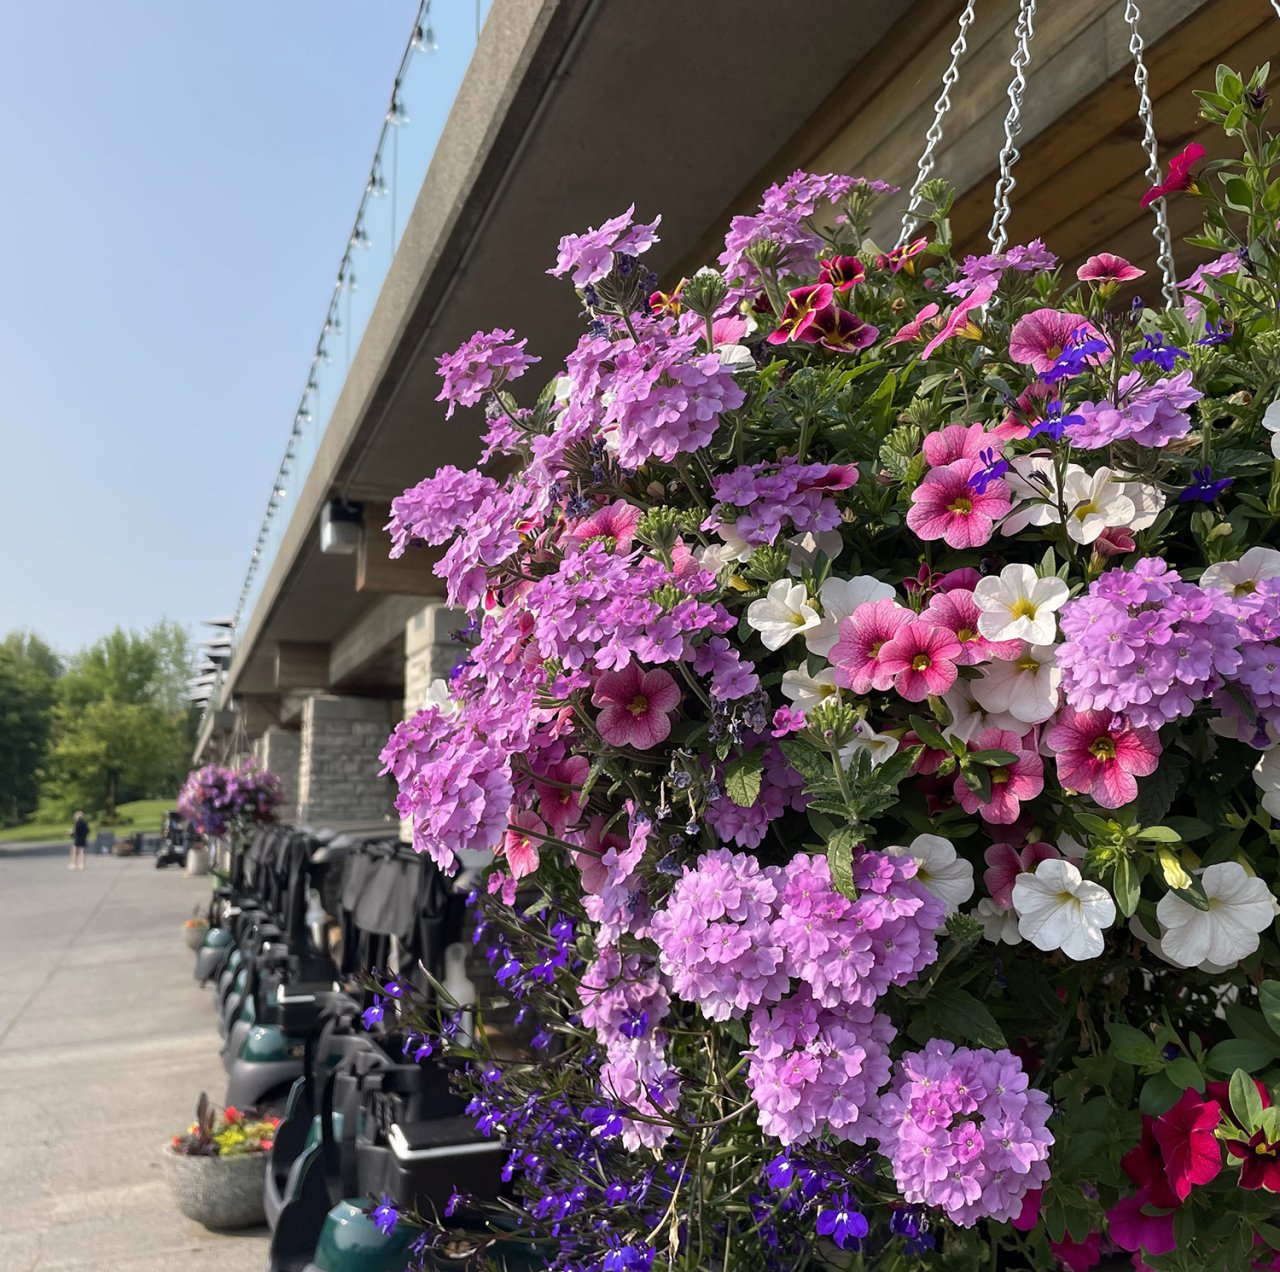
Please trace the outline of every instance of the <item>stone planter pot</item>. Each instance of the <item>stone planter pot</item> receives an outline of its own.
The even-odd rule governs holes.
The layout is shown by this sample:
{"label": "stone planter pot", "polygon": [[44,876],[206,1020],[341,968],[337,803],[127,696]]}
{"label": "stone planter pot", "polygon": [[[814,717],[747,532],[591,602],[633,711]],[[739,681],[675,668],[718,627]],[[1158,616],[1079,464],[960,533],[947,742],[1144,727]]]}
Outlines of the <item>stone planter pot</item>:
{"label": "stone planter pot", "polygon": [[187,946],[193,950],[199,950],[209,929],[207,924],[200,924],[188,926],[184,925],[184,939]]}
{"label": "stone planter pot", "polygon": [[174,1152],[171,1146],[165,1145],[162,1155],[162,1170],[179,1208],[184,1215],[212,1230],[231,1230],[262,1224],[265,1220],[263,1191],[269,1154],[265,1152],[224,1157],[185,1156]]}

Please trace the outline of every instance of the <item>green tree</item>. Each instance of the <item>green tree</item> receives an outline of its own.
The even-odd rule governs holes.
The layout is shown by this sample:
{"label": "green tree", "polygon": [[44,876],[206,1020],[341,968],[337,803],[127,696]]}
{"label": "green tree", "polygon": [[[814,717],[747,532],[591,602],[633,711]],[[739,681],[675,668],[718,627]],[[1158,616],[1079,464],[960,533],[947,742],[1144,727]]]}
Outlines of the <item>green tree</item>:
{"label": "green tree", "polygon": [[16,822],[36,808],[39,796],[39,772],[45,761],[53,719],[56,681],[62,669],[57,654],[35,634],[17,631],[0,640],[0,823]]}
{"label": "green tree", "polygon": [[187,769],[194,722],[184,700],[185,681],[190,674],[191,656],[189,637],[179,625],[164,620],[142,633],[118,628],[74,656],[58,685],[53,744],[49,754],[44,795],[48,809],[65,814],[79,807],[104,810],[110,820],[119,801],[174,794]]}

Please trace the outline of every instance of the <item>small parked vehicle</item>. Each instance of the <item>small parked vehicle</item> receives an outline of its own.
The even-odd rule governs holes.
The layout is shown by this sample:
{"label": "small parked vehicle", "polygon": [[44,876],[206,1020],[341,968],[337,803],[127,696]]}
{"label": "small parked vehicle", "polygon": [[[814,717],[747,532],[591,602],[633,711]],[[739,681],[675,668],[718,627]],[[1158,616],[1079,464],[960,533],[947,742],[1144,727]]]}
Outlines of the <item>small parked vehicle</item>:
{"label": "small parked vehicle", "polygon": [[182,814],[171,810],[163,815],[160,840],[156,850],[155,865],[157,869],[173,864],[185,867],[188,848],[194,835]]}

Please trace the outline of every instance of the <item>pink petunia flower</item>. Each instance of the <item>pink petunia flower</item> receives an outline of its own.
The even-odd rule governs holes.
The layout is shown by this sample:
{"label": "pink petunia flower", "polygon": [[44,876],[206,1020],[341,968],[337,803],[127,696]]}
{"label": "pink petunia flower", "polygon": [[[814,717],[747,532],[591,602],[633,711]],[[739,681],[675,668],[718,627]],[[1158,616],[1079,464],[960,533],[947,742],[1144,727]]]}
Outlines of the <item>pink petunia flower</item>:
{"label": "pink petunia flower", "polygon": [[1058,778],[1064,788],[1090,794],[1103,808],[1117,808],[1133,800],[1137,794],[1136,777],[1149,775],[1156,769],[1161,751],[1157,733],[1149,728],[1132,726],[1126,719],[1107,710],[1079,712],[1065,706],[1044,737],[1047,747],[1056,754]]}
{"label": "pink petunia flower", "polygon": [[984,449],[993,445],[982,423],[967,424],[953,424],[926,435],[921,443],[924,456],[930,468],[943,467],[960,459],[977,458]]}
{"label": "pink petunia flower", "polygon": [[606,742],[614,746],[631,746],[640,750],[650,749],[666,739],[671,729],[670,714],[677,709],[681,696],[677,683],[669,672],[659,668],[646,671],[633,661],[622,670],[604,672],[596,682],[592,696],[593,705],[602,708],[597,718],[597,727]]}
{"label": "pink petunia flower", "polygon": [[794,340],[805,340],[809,338],[806,333],[816,313],[833,306],[834,290],[830,284],[822,283],[796,288],[789,292],[783,311],[779,318],[777,328],[766,338],[769,344],[779,344]]}
{"label": "pink petunia flower", "polygon": [[886,343],[895,344],[920,339],[926,330],[938,325],[939,305],[935,303],[930,303],[922,308],[913,319],[900,328]]}
{"label": "pink petunia flower", "polygon": [[1059,1242],[1050,1241],[1050,1248],[1060,1263],[1071,1272],[1090,1272],[1101,1260],[1101,1238],[1099,1233],[1095,1231],[1089,1234],[1083,1242],[1076,1242],[1067,1234]]}
{"label": "pink petunia flower", "polygon": [[910,611],[887,598],[859,606],[854,613],[841,620],[836,641],[829,653],[837,685],[859,694],[887,690],[892,683],[893,674],[885,671],[880,661],[883,648],[914,617]]}
{"label": "pink petunia flower", "polygon": [[1156,1255],[1170,1253],[1176,1248],[1174,1233],[1174,1212],[1155,1215],[1145,1213],[1144,1207],[1151,1204],[1143,1188],[1136,1195],[1121,1199],[1107,1214],[1109,1232],[1114,1242],[1125,1250]]}
{"label": "pink petunia flower", "polygon": [[980,491],[970,484],[972,478],[986,467],[979,458],[966,458],[930,471],[911,495],[912,506],[907,515],[907,525],[920,539],[928,541],[941,539],[954,548],[974,548],[986,544],[994,532],[996,522],[1009,512],[1011,504],[1008,488],[1004,481],[997,477],[986,482]]}
{"label": "pink petunia flower", "polygon": [[1014,762],[1006,766],[989,766],[987,770],[991,784],[991,798],[985,802],[972,791],[961,773],[957,773],[954,783],[955,799],[967,813],[978,812],[984,821],[998,825],[1008,825],[1017,821],[1021,808],[1021,801],[1037,797],[1043,790],[1043,763],[1034,743],[1034,731],[1024,739],[1012,731],[989,727],[969,743],[971,751],[1002,750],[1015,755]]}
{"label": "pink petunia flower", "polygon": [[942,695],[953,685],[958,675],[956,661],[962,650],[953,633],[944,627],[921,621],[912,621],[902,626],[880,650],[878,659],[881,670],[893,677],[893,688],[907,701],[920,701],[931,695]]}
{"label": "pink petunia flower", "polygon": [[528,811],[521,811],[510,815],[508,828],[503,837],[500,854],[506,858],[513,879],[517,880],[533,873],[538,869],[540,862],[539,849],[542,837],[547,834],[547,825],[535,814]]}
{"label": "pink petunia flower", "polygon": [[1146,271],[1132,264],[1124,258],[1114,254],[1103,252],[1091,256],[1077,269],[1077,277],[1080,281],[1093,282],[1120,282],[1131,281],[1145,275]]}
{"label": "pink petunia flower", "polygon": [[922,350],[920,356],[921,360],[927,360],[938,347],[964,330],[970,323],[969,315],[971,311],[984,305],[990,300],[996,289],[997,282],[994,278],[978,285],[973,292],[958,303],[952,310],[939,330]]}
{"label": "pink petunia flower", "polygon": [[[1076,334],[1083,332],[1083,338],[1091,339],[1100,338],[1097,330],[1081,315],[1051,308],[1040,308],[1021,317],[1011,330],[1009,354],[1014,361],[1031,366],[1038,374],[1049,371],[1068,347]],[[1102,354],[1091,355],[1090,361],[1106,361]]]}
{"label": "pink petunia flower", "polygon": [[1222,1147],[1215,1134],[1221,1120],[1221,1106],[1215,1101],[1202,1099],[1196,1090],[1188,1087],[1173,1107],[1155,1119],[1152,1130],[1162,1153],[1167,1179],[1179,1201],[1185,1201],[1193,1187],[1210,1183],[1222,1171]]}
{"label": "pink petunia flower", "polygon": [[580,546],[595,538],[607,538],[613,540],[619,553],[630,550],[642,511],[635,505],[620,499],[597,510],[571,527],[566,537],[566,545]]}
{"label": "pink petunia flower", "polygon": [[581,846],[573,850],[570,855],[581,876],[584,893],[596,896],[601,894],[608,880],[610,871],[604,860],[605,854],[611,849],[616,853],[627,849],[628,843],[626,838],[615,833],[605,831],[605,818],[600,814],[591,818],[585,833],[581,835]]}
{"label": "pink petunia flower", "polygon": [[584,801],[581,789],[590,769],[590,763],[585,756],[571,755],[533,775],[533,784],[539,798],[539,806],[543,817],[556,837],[563,837],[567,828],[578,820]]}
{"label": "pink petunia flower", "polygon": [[992,641],[981,635],[977,626],[980,613],[971,589],[958,588],[934,593],[921,615],[922,621],[936,624],[950,631],[961,649],[955,660],[958,666],[971,666],[995,660],[1011,660],[1022,654],[1022,642],[1017,640],[1005,641]]}
{"label": "pink petunia flower", "polygon": [[1035,867],[1042,861],[1057,858],[1061,855],[1053,845],[1045,842],[1028,843],[1020,851],[1012,843],[999,842],[986,849],[983,857],[988,866],[983,875],[983,881],[991,897],[1001,909],[1008,909],[1012,903],[1012,892],[1017,876],[1022,873],[1034,873]]}

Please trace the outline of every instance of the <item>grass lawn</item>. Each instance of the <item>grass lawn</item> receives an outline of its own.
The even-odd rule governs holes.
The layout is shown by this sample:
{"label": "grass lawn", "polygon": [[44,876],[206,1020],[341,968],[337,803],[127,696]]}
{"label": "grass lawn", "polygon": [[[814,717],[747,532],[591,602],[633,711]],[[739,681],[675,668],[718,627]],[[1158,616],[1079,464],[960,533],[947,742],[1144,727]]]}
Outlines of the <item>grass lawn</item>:
{"label": "grass lawn", "polygon": [[[92,836],[100,829],[112,829],[118,838],[137,831],[158,832],[163,813],[176,805],[173,799],[152,799],[118,805],[116,823],[109,827],[102,826],[101,813],[88,813]],[[70,817],[56,822],[29,822],[15,827],[0,829],[0,842],[36,842],[69,839]]]}

